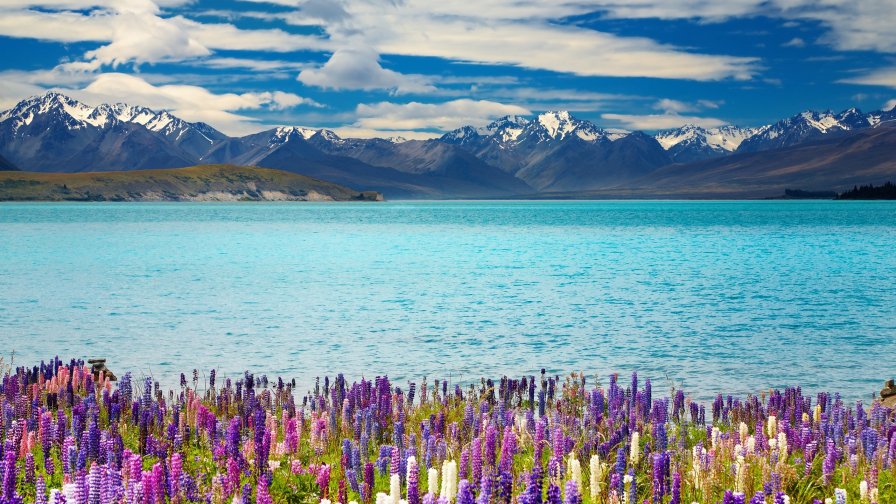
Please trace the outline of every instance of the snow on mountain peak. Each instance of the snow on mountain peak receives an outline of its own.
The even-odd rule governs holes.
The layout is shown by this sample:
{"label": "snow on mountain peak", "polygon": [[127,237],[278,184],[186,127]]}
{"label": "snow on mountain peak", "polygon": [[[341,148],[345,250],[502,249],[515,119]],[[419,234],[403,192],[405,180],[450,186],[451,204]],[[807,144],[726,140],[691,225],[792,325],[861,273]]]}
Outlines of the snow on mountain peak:
{"label": "snow on mountain peak", "polygon": [[547,132],[550,137],[554,139],[563,138],[576,130],[578,121],[571,116],[568,111],[548,111],[537,116],[537,123],[541,125]]}
{"label": "snow on mountain peak", "polygon": [[303,140],[308,140],[318,132],[318,130],[303,127],[290,126],[286,127],[277,127],[270,142],[272,145],[284,143],[288,141],[295,136],[300,136]]}
{"label": "snow on mountain peak", "polygon": [[742,128],[730,125],[707,129],[693,124],[687,124],[679,128],[660,131],[654,137],[666,151],[684,142],[703,144],[712,149],[717,150],[731,152],[737,149],[742,142],[758,132],[758,128]]}

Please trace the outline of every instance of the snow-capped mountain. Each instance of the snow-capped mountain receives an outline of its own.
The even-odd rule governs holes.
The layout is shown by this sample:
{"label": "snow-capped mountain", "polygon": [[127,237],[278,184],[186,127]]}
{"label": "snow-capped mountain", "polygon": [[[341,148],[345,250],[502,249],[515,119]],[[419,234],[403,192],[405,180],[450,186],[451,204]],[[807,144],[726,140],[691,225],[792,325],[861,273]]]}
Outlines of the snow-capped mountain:
{"label": "snow-capped mountain", "polygon": [[763,128],[742,128],[730,125],[714,128],[705,128],[689,124],[680,128],[660,131],[654,136],[661,146],[666,150],[675,162],[687,162],[724,156],[736,151],[743,141],[761,132]]}
{"label": "snow-capped mountain", "polygon": [[0,113],[0,151],[19,167],[30,170],[47,171],[112,170],[125,166],[129,168],[166,167],[188,166],[226,136],[205,123],[190,123],[177,118],[166,111],[156,112],[145,107],[122,104],[102,104],[94,108],[57,92],[49,92],[44,95],[23,100],[10,110]]}
{"label": "snow-capped mountain", "polygon": [[755,152],[786,147],[821,138],[828,135],[836,135],[873,126],[870,115],[864,114],[857,109],[852,108],[836,114],[830,111],[820,112],[808,110],[796,115],[759,129],[756,134],[744,140],[738,148],[738,152]]}
{"label": "snow-capped mountain", "polygon": [[825,143],[826,156],[838,148],[840,136],[867,137],[867,146],[887,135],[875,134],[875,129],[896,129],[896,107],[866,114],[854,108],[839,113],[807,111],[766,126],[704,128],[692,125],[650,134],[604,128],[564,111],[550,111],[532,117],[504,116],[484,126],[463,126],[436,139],[420,141],[395,138],[342,138],[331,130],[285,126],[237,138],[228,137],[206,124],[187,122],[168,112],[123,104],[88,105],[51,91],[44,95],[27,99],[0,113],[0,168],[9,165],[32,171],[93,171],[177,167],[206,163],[227,163],[284,169],[363,189],[379,190],[388,196],[485,197],[557,191],[583,191],[635,184],[662,168],[670,173],[685,174],[697,165],[721,161],[729,156],[789,148],[807,143]]}
{"label": "snow-capped mountain", "polygon": [[601,128],[589,121],[576,118],[567,111],[551,111],[540,114],[532,120],[519,116],[504,116],[483,127],[464,126],[443,135],[440,140],[444,142],[468,146],[479,146],[490,143],[509,148],[527,143],[532,144],[545,143],[552,144],[573,138],[589,142],[595,142],[605,140],[613,141],[628,135],[628,131],[616,129],[610,130]]}

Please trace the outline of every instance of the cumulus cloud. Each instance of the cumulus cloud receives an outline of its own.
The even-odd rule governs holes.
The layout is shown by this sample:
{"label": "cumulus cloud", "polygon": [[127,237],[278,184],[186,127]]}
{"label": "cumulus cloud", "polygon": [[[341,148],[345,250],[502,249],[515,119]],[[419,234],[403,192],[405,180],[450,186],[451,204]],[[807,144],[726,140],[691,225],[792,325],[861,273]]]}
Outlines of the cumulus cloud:
{"label": "cumulus cloud", "polygon": [[882,108],[882,110],[886,111],[893,110],[896,106],[896,99],[892,99],[888,101],[887,101]]}
{"label": "cumulus cloud", "polygon": [[391,90],[394,94],[415,93],[423,93],[435,91],[435,87],[422,76],[418,75],[408,75],[384,68],[379,63],[377,54],[369,50],[361,49],[341,49],[333,53],[324,65],[318,68],[310,68],[302,70],[297,79],[305,85],[320,87],[327,89],[358,89],[362,90],[381,89]]}
{"label": "cumulus cloud", "polygon": [[802,38],[798,37],[795,37],[790,40],[782,45],[784,47],[796,47],[798,48],[803,47],[807,44],[806,43]]}
{"label": "cumulus cloud", "polygon": [[675,113],[637,115],[607,113],[601,116],[603,119],[616,122],[629,129],[638,130],[655,130],[677,128],[687,124],[691,124],[707,128],[722,126],[728,124],[725,120],[708,117],[688,116]]}
{"label": "cumulus cloud", "polygon": [[526,115],[531,113],[528,109],[518,106],[483,100],[460,99],[439,103],[423,103],[417,102],[401,103],[383,102],[372,104],[359,104],[356,110],[358,118],[354,126],[367,129],[386,130],[407,130],[432,129],[447,131],[466,125],[483,125],[499,117],[506,115]]}

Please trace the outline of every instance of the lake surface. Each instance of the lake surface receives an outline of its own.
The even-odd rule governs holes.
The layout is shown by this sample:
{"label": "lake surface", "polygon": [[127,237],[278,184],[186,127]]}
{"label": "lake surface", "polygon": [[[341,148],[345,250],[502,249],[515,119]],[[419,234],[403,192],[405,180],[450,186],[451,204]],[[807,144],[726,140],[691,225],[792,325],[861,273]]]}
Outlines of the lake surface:
{"label": "lake surface", "polygon": [[720,202],[601,202],[471,202],[164,204],[0,204],[0,350],[22,365],[53,357],[106,357],[112,370],[151,374],[170,386],[195,367],[234,376],[245,369],[311,384],[314,376],[344,372],[350,378],[386,373],[399,384],[424,376],[467,382],[484,375],[582,371],[606,384],[611,371],[651,378],[657,391],[665,393],[673,382],[700,399],[718,392],[744,394],[787,385],[835,391],[867,403],[884,379],[896,373],[896,204],[887,202],[783,201]]}

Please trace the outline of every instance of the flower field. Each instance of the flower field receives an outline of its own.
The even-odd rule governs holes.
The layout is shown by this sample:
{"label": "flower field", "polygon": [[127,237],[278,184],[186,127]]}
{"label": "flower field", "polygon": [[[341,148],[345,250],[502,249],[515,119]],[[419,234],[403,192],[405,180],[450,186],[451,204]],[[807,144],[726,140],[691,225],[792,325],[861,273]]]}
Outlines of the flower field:
{"label": "flower field", "polygon": [[634,503],[896,503],[896,420],[892,409],[845,402],[836,394],[805,395],[796,387],[740,398],[720,395],[709,404],[692,401],[683,390],[656,390],[648,380],[573,375],[562,377],[541,374],[459,385],[437,380],[394,384],[386,376],[350,383],[341,376],[321,379],[307,395],[292,383],[247,373],[240,377],[183,376],[176,390],[163,390],[158,383],[126,373],[115,382],[95,374],[81,361],[54,361],[5,371],[0,388],[1,503],[107,504],[220,503],[532,504]]}

